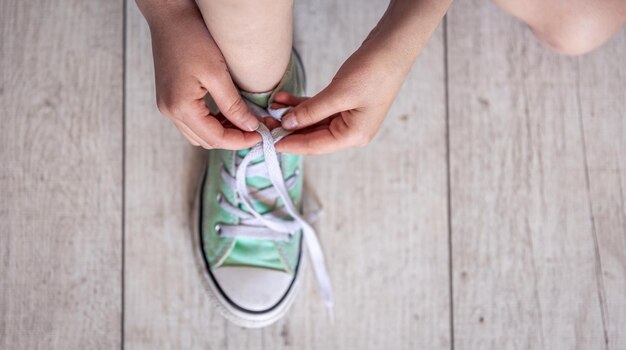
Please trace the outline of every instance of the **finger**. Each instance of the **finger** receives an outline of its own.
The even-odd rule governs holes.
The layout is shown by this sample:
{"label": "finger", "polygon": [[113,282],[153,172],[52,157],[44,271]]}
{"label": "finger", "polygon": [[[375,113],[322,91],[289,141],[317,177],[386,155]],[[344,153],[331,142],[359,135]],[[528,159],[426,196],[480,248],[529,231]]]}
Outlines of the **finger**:
{"label": "finger", "polygon": [[173,121],[175,125],[183,135],[192,145],[197,146],[201,146],[204,142],[183,123],[177,120],[173,120]]}
{"label": "finger", "polygon": [[284,105],[291,106],[295,106],[309,99],[309,97],[305,97],[295,96],[289,93],[282,91],[276,94],[274,98],[274,101]]}
{"label": "finger", "polygon": [[198,137],[207,143],[208,148],[218,148],[232,150],[238,150],[248,148],[258,143],[261,139],[259,134],[255,132],[245,132],[236,128],[224,128],[220,122],[211,115],[205,116],[195,116],[186,118],[185,123]]}
{"label": "finger", "polygon": [[263,123],[267,126],[269,130],[272,130],[280,126],[280,122],[272,117],[264,117],[263,119]]}
{"label": "finger", "polygon": [[221,113],[236,126],[243,130],[249,131],[253,131],[258,128],[259,122],[255,115],[251,113],[246,105],[228,74],[225,74],[224,78],[207,81],[205,85],[207,89],[216,103]]}
{"label": "finger", "polygon": [[277,151],[294,154],[324,154],[333,153],[348,148],[360,145],[360,138],[357,133],[357,130],[352,130],[341,116],[335,116],[326,127],[318,127],[308,132],[291,134],[276,144]]}
{"label": "finger", "polygon": [[316,95],[296,106],[285,115],[282,120],[282,126],[287,130],[299,129],[316,123],[330,116],[346,110],[350,109],[351,107],[347,99],[343,98],[341,94],[337,93],[331,85]]}
{"label": "finger", "polygon": [[330,131],[328,128],[326,128],[303,134],[293,134],[286,137],[277,144],[276,147],[277,152],[292,154],[315,155],[333,153],[351,147],[348,143],[336,138]]}

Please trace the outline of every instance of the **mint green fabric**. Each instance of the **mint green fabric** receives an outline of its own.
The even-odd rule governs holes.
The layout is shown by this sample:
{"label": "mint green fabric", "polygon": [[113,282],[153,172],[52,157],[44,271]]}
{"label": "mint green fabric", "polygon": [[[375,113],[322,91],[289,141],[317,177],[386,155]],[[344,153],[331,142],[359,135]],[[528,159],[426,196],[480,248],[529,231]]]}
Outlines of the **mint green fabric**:
{"label": "mint green fabric", "polygon": [[[295,271],[300,253],[302,234],[298,231],[289,241],[279,241],[245,238],[230,238],[220,237],[215,230],[216,225],[233,225],[238,223],[239,219],[220,207],[217,200],[219,192],[231,203],[236,203],[235,196],[235,189],[228,187],[224,182],[220,173],[223,166],[230,174],[234,175],[236,152],[243,156],[248,150],[237,151],[217,150],[210,150],[208,154],[207,169],[205,175],[203,193],[203,209],[201,223],[204,245],[204,251],[212,269],[222,266],[252,266],[291,272]],[[304,72],[301,63],[294,54],[283,78],[273,91],[260,94],[241,92],[243,97],[264,108],[271,103],[275,94],[279,91],[285,91],[301,97],[304,93]],[[297,155],[282,154],[281,163],[284,179],[292,176],[299,168],[302,172],[302,157]],[[297,206],[301,206],[302,200],[302,176],[298,176],[298,182],[289,190],[289,195]],[[269,180],[260,177],[253,177],[246,179],[248,186],[259,189],[272,185]],[[277,206],[282,206],[282,203],[275,203],[275,206],[269,206],[255,201],[253,205],[261,214],[270,211]],[[208,105],[216,106],[208,96],[207,101]],[[247,211],[245,207],[239,206],[242,210]]]}
{"label": "mint green fabric", "polygon": [[273,241],[269,240],[242,238],[237,238],[235,241],[234,246],[223,265],[236,266],[255,266],[269,268],[279,270],[284,270],[285,268],[284,264],[277,253],[276,248]]}

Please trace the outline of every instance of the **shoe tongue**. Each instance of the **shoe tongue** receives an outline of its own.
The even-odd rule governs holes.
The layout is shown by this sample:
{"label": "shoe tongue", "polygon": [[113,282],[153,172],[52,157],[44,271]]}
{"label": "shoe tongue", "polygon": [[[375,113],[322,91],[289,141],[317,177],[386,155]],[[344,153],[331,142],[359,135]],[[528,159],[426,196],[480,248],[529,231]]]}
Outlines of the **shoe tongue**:
{"label": "shoe tongue", "polygon": [[[266,111],[274,99],[275,94],[280,91],[285,87],[289,87],[287,83],[293,80],[292,64],[290,64],[285,75],[274,89],[266,92],[251,92],[240,90],[239,91],[242,97],[250,102],[263,109]],[[246,179],[247,185],[257,188],[262,188],[271,185],[269,178],[251,177]],[[251,149],[245,149],[236,152],[240,157],[244,157]],[[264,157],[260,155],[257,159],[253,160],[253,164],[264,161]]]}
{"label": "shoe tongue", "polygon": [[[270,103],[273,96],[275,89],[267,92],[262,92],[256,93],[239,90],[242,97],[256,105],[264,109],[267,109]],[[272,184],[268,178],[258,177],[248,177],[246,181],[248,185],[258,189],[266,187]],[[251,149],[238,150],[237,153],[240,157],[244,157]],[[264,161],[263,155],[258,158],[252,161],[252,164]],[[265,210],[269,210],[267,207]]]}
{"label": "shoe tongue", "polygon": [[[241,90],[240,89],[240,93],[242,97],[256,105],[266,110],[270,102],[270,99],[272,95],[273,91],[263,92],[249,92]],[[251,149],[245,149],[237,152],[240,157],[244,157]]]}

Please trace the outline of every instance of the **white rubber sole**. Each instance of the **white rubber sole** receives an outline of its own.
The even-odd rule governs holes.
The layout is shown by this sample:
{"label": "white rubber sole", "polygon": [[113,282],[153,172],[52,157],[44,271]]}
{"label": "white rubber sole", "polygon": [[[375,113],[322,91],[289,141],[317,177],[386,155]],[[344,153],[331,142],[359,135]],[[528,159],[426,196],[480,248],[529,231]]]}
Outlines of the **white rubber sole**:
{"label": "white rubber sole", "polygon": [[[199,217],[200,207],[200,199],[202,192],[205,174],[203,174],[199,182],[191,218],[193,241],[193,247],[196,263],[204,285],[209,292],[211,303],[223,316],[231,322],[239,326],[249,328],[258,328],[267,326],[272,324],[284,317],[289,310],[293,303],[302,283],[304,273],[306,270],[306,261],[305,250],[303,246],[295,274],[295,279],[292,284],[287,293],[276,306],[265,312],[247,312],[234,306],[223,294],[208,271],[208,265],[204,257],[200,229]],[[302,246],[305,243],[301,241]]]}

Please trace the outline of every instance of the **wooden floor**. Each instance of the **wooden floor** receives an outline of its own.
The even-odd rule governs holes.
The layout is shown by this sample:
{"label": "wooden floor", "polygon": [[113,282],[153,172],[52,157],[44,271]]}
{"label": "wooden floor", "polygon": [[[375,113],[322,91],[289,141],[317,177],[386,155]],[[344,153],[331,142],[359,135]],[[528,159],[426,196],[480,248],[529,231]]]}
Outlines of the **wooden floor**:
{"label": "wooden floor", "polygon": [[[169,121],[159,116],[155,104],[149,30],[132,1],[0,1],[0,349],[535,349],[626,349],[626,30],[593,54],[578,58],[559,57],[544,48],[524,25],[500,11],[488,1],[458,0],[416,64],[376,140],[367,148],[307,159],[307,180],[323,202],[326,211],[318,227],[336,291],[336,322],[330,325],[310,274],[289,316],[265,330],[245,330],[230,324],[213,311],[193,260],[189,218],[204,153],[188,145]],[[296,43],[308,69],[309,93],[320,91],[385,10],[385,1],[367,0],[355,8],[354,1],[296,0]]]}

